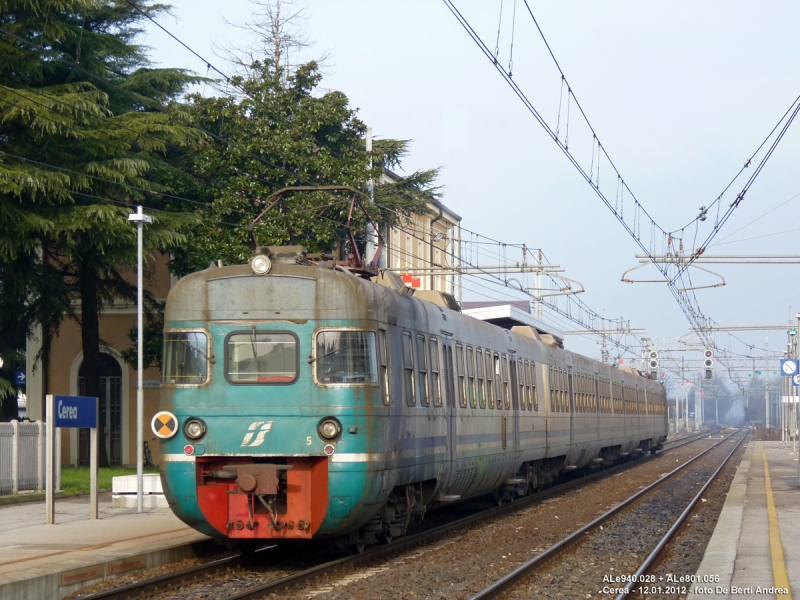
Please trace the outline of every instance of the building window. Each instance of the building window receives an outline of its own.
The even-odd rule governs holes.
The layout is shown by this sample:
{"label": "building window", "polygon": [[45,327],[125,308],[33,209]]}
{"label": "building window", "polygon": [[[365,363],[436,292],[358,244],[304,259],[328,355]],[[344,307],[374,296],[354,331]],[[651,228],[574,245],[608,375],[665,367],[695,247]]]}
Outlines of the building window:
{"label": "building window", "polygon": [[[434,253],[434,261],[435,265],[431,265],[437,267],[442,267],[441,257],[441,253],[439,248],[435,248]],[[443,275],[438,275],[434,277],[435,289],[439,291],[443,291],[442,286]]]}

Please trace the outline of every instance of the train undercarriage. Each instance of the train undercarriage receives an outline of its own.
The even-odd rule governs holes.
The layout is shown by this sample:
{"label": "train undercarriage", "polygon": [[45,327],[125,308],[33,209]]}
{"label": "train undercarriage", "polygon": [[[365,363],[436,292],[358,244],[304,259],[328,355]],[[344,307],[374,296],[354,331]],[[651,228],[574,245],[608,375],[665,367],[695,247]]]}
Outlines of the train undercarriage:
{"label": "train undercarriage", "polygon": [[[328,510],[329,499],[327,457],[256,458],[252,457],[197,457],[197,495],[199,508],[210,524],[230,542],[253,542],[273,540],[310,539],[315,538]],[[423,520],[426,512],[451,503],[443,501],[437,491],[437,481],[433,479],[395,487],[381,508],[363,525],[349,534],[332,538],[334,545],[341,550],[363,551],[364,547],[378,543],[389,543],[395,538],[406,534],[413,520]],[[489,494],[498,504],[510,502],[545,488],[565,473],[572,472],[592,473],[611,466],[616,463],[641,457],[648,452],[654,453],[662,447],[652,444],[651,440],[644,440],[631,452],[622,452],[619,445],[601,448],[598,456],[580,469],[569,470],[566,455],[523,463],[518,472]]]}

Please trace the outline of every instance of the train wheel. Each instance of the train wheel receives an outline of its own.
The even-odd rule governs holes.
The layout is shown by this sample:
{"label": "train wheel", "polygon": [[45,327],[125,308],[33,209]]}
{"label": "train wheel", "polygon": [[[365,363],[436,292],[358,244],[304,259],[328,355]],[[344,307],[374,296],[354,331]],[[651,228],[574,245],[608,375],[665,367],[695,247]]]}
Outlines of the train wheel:
{"label": "train wheel", "polygon": [[387,530],[381,533],[381,540],[387,545],[391,544],[393,540],[393,536],[389,530]]}
{"label": "train wheel", "polygon": [[363,553],[365,549],[365,545],[362,540],[362,542],[357,543],[353,544],[350,545],[350,550],[351,554],[355,554],[358,555],[363,554]]}
{"label": "train wheel", "polygon": [[[350,538],[349,549],[350,553],[359,555],[363,553],[366,546],[365,541],[365,537],[362,529],[358,531],[351,533],[349,537]],[[374,538],[371,539],[374,541]]]}

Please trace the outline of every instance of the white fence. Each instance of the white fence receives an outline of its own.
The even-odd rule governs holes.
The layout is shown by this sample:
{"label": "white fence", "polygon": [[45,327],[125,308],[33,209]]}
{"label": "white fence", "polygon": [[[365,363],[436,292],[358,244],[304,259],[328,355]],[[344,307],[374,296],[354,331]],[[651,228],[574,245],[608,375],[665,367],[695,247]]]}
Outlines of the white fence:
{"label": "white fence", "polygon": [[13,421],[9,423],[0,423],[0,495],[15,494],[21,491],[29,490],[43,492],[45,481],[46,439],[43,421],[27,422]]}

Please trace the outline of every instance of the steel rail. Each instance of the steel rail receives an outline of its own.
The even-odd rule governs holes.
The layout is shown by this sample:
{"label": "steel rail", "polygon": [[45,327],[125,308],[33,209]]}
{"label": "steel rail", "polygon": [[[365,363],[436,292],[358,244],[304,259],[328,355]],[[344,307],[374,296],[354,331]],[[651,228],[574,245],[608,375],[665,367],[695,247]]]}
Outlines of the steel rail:
{"label": "steel rail", "polygon": [[[745,435],[730,452],[723,462],[703,486],[652,551],[632,577],[632,582],[637,582],[649,569],[655,561],[661,554],[671,539],[692,511],[695,506],[707,489],[714,481],[736,451],[748,436],[746,433]],[[615,600],[623,600],[630,595],[630,588],[623,588],[629,591],[625,593],[621,593],[616,596]]]}
{"label": "steel rail", "polygon": [[[554,495],[579,487],[583,484],[618,473],[643,462],[639,461],[624,464],[548,489],[523,499],[476,514],[394,542],[390,545],[376,548],[357,556],[345,557],[238,593],[224,598],[227,600],[254,600],[268,594],[273,594],[326,574],[372,562],[440,538],[457,530],[500,515],[526,507]],[[728,439],[730,435],[683,465],[685,466]],[[680,446],[698,440],[700,436],[692,439],[686,439]],[[644,461],[653,460],[655,456],[645,457]],[[704,432],[701,436],[705,436],[708,432]]]}
{"label": "steel rail", "polygon": [[[231,597],[226,600],[253,598],[267,590],[274,592],[313,577],[338,570],[347,566],[355,566],[378,559],[393,553],[398,553],[438,538],[458,529],[514,511],[556,495],[570,491],[583,485],[607,477],[657,458],[658,456],[645,456],[640,459],[611,467],[540,491],[528,497],[466,517],[415,535],[395,540],[392,544],[373,548],[358,556],[349,556],[322,564],[265,584],[256,588],[251,588]],[[245,564],[252,559],[252,555],[235,555],[167,574],[81,597],[81,600],[123,600],[181,585],[206,575]],[[721,430],[717,429],[696,434],[692,436],[668,441],[664,444],[675,444],[663,450],[671,450],[704,438]]]}
{"label": "steel rail", "polygon": [[467,599],[470,600],[482,600],[495,597],[531,573],[578,540],[582,536],[598,527],[610,518],[620,512],[663,483],[738,433],[738,428],[736,432],[720,440],[720,441],[639,491],[587,524],[560,540],[493,583]]}
{"label": "steel rail", "polygon": [[189,568],[107,590],[80,597],[80,600],[123,600],[129,598],[135,598],[158,591],[168,590],[173,587],[222,570],[240,565],[246,560],[247,556],[242,554],[219,559]]}
{"label": "steel rail", "polygon": [[[704,439],[708,436],[710,436],[723,430],[722,426],[715,429],[697,433],[690,436],[665,441],[663,450],[669,450],[677,448],[699,439]],[[674,446],[666,447],[667,444],[675,444]]]}

